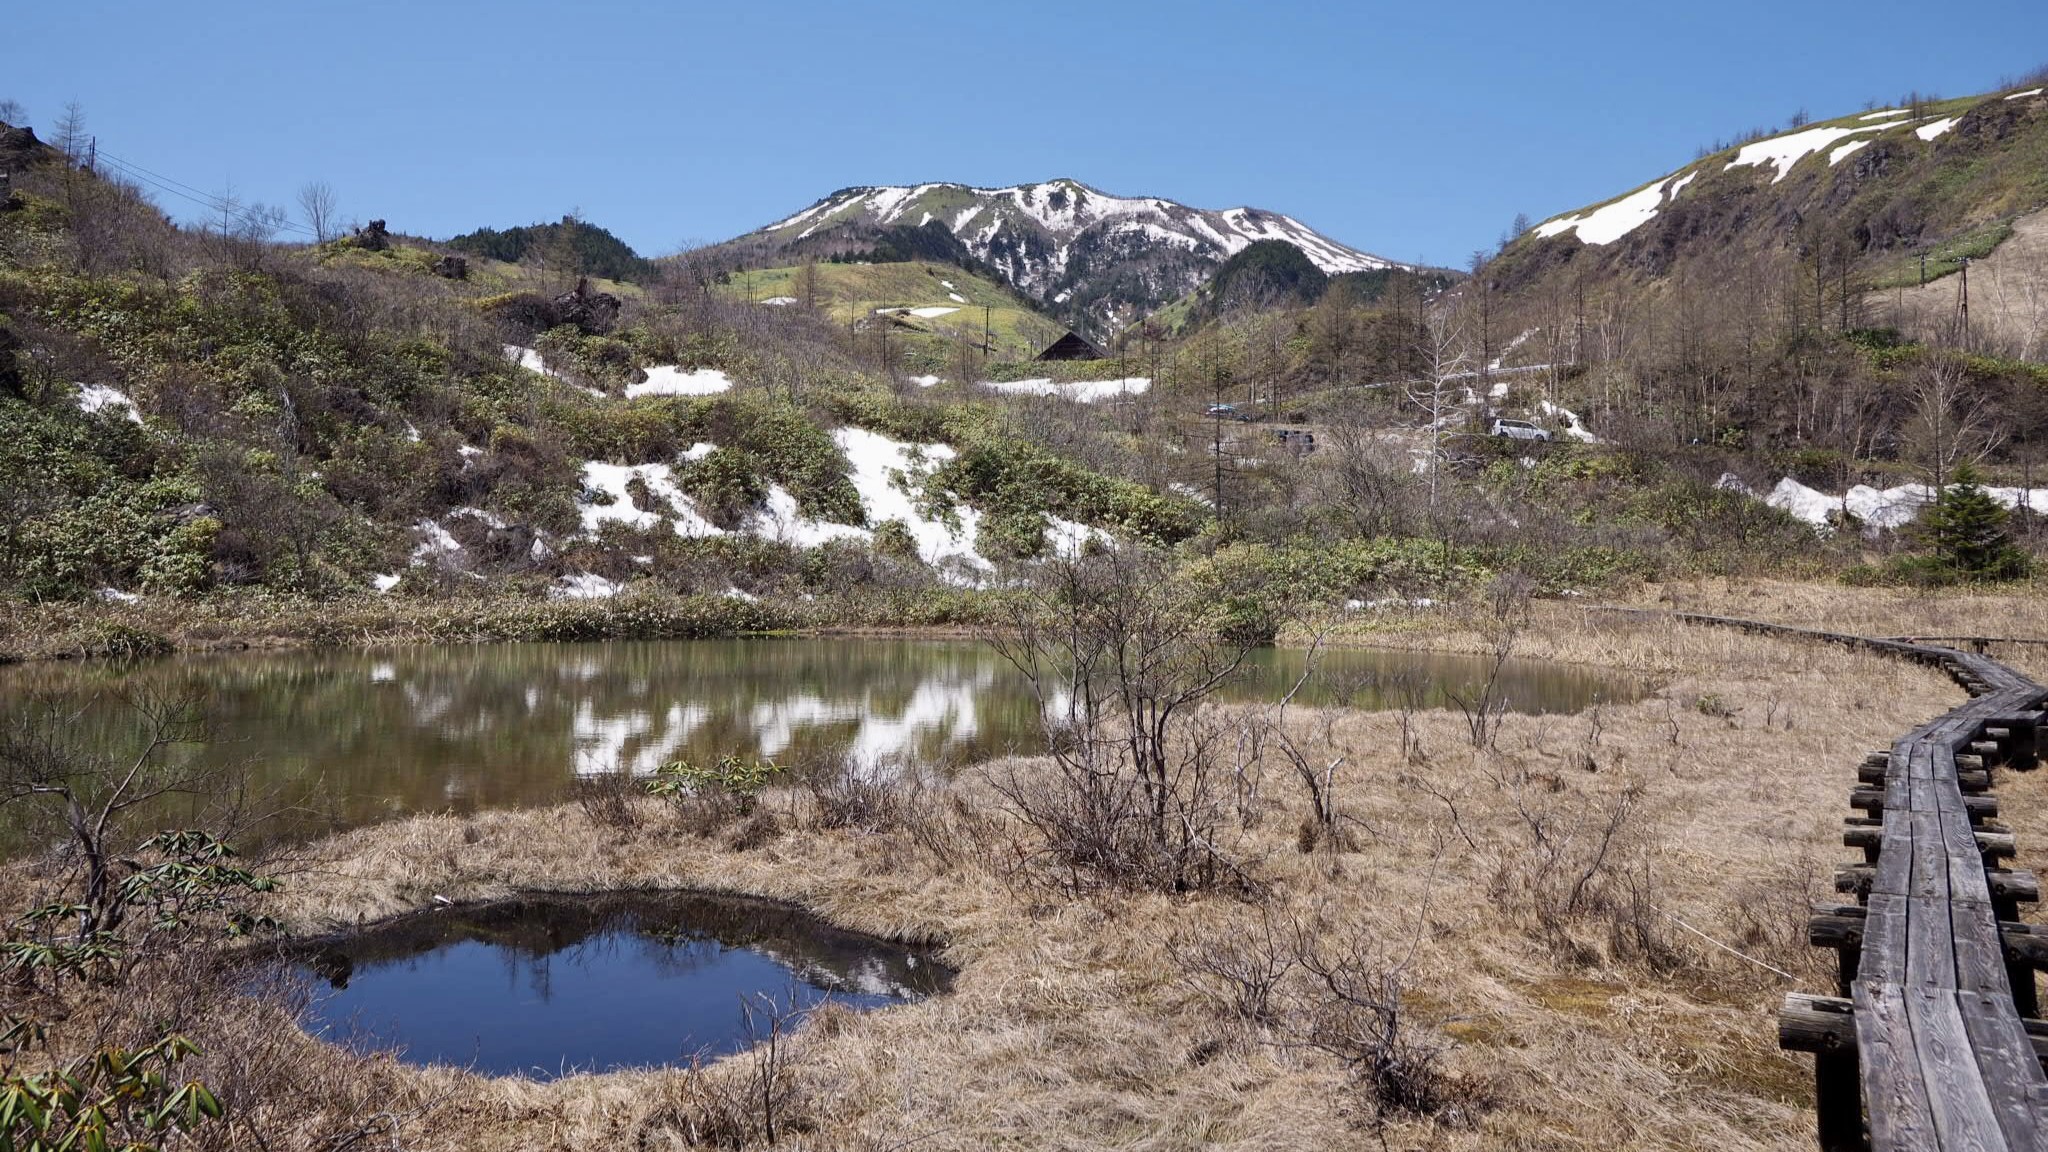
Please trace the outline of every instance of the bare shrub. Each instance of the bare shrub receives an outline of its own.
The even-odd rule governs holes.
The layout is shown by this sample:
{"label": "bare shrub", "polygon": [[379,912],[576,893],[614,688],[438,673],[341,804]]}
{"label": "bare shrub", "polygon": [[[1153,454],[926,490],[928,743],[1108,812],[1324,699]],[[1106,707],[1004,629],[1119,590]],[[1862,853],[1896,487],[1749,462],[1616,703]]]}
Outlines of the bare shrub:
{"label": "bare shrub", "polygon": [[1530,602],[1536,586],[1534,581],[1518,573],[1504,573],[1491,582],[1480,605],[1478,627],[1489,648],[1485,673],[1476,691],[1448,694],[1464,716],[1471,745],[1477,749],[1491,749],[1495,745],[1510,702],[1501,688],[1502,675],[1515,647],[1530,621]]}
{"label": "bare shrub", "polygon": [[898,800],[902,827],[913,845],[944,869],[955,869],[972,862],[994,869],[1002,846],[1000,820],[949,788],[920,777],[910,779]]}
{"label": "bare shrub", "polygon": [[1284,979],[1299,966],[1298,932],[1293,924],[1276,924],[1272,911],[1261,905],[1256,921],[1235,932],[1177,932],[1166,941],[1167,952],[1184,983],[1225,1006],[1235,1018],[1261,1027],[1279,1022],[1282,1008],[1279,992]]}
{"label": "bare shrub", "polygon": [[1801,854],[1775,862],[1762,875],[1738,884],[1729,894],[1733,947],[1755,962],[1750,971],[1760,971],[1762,965],[1781,971],[1789,971],[1818,984],[1832,978],[1836,970],[1832,955],[1826,950],[1812,947],[1808,938],[1809,922],[1813,910],[1812,893],[1823,887],[1823,868],[1813,857]]}
{"label": "bare shrub", "polygon": [[595,826],[619,832],[631,832],[641,827],[643,821],[639,803],[647,793],[640,783],[628,772],[607,772],[578,778],[572,786],[572,794],[586,818]]}
{"label": "bare shrub", "polygon": [[736,851],[751,851],[762,847],[781,835],[784,829],[784,822],[773,810],[757,807],[735,823],[724,837],[724,844],[730,849]]}
{"label": "bare shrub", "polygon": [[1597,949],[1578,929],[1587,928],[1603,933],[1610,958],[1639,960],[1658,970],[1670,970],[1685,963],[1685,954],[1671,942],[1670,928],[1657,900],[1651,834],[1641,821],[1642,784],[1634,781],[1606,797],[1579,792],[1552,774],[1497,775],[1496,782],[1506,792],[1513,815],[1509,835],[1499,840],[1491,887],[1493,898],[1508,914],[1533,920],[1540,940],[1579,963],[1597,960]]}
{"label": "bare shrub", "polygon": [[863,763],[846,748],[838,748],[818,758],[797,773],[811,802],[814,822],[821,828],[877,833],[898,827],[903,817],[902,775],[916,771],[911,766],[898,762]]}
{"label": "bare shrub", "polygon": [[765,995],[741,999],[748,1048],[739,1056],[712,1066],[702,1057],[694,1058],[688,1068],[664,1084],[664,1098],[640,1121],[634,1144],[643,1149],[678,1146],[736,1150],[776,1144],[779,1138],[807,1127],[803,1086],[795,1068],[797,1049],[792,1033],[804,1014],[802,1010],[782,1007]]}
{"label": "bare shrub", "polygon": [[1239,672],[1250,643],[1224,639],[1203,618],[1196,592],[1172,576],[1161,555],[1133,546],[1045,565],[1040,582],[1018,596],[1007,626],[988,634],[990,645],[1023,674],[1046,725],[1051,771],[1008,770],[994,784],[1012,811],[1039,836],[1037,860],[1059,887],[1071,892],[1106,886],[1186,891],[1228,883],[1249,889],[1254,884],[1217,843],[1223,820],[1217,726],[1193,723],[1199,704]]}
{"label": "bare shrub", "polygon": [[1469,1118],[1469,1103],[1477,1098],[1472,1086],[1448,1075],[1440,1064],[1451,1046],[1438,1030],[1425,1023],[1404,999],[1415,946],[1389,948],[1362,927],[1339,928],[1315,922],[1297,930],[1296,960],[1308,980],[1298,1005],[1297,1030],[1298,1041],[1339,1059],[1365,1092],[1377,1115],[1404,1113],[1452,1119]]}

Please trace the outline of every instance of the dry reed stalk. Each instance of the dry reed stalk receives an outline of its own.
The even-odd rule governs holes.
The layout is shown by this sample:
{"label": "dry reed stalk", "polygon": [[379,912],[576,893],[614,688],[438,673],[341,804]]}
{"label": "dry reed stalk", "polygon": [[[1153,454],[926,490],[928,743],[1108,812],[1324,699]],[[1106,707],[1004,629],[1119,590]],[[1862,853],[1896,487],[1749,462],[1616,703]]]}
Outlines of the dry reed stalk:
{"label": "dry reed stalk", "polygon": [[[1531,655],[1613,665],[1656,678],[1643,700],[1571,716],[1509,716],[1494,751],[1473,751],[1452,711],[1411,716],[1420,758],[1402,759],[1399,716],[1295,709],[1288,727],[1312,754],[1348,757],[1334,788],[1356,831],[1338,846],[1299,852],[1294,831],[1306,797],[1278,771],[1258,801],[1269,809],[1229,846],[1269,884],[1264,913],[1280,922],[1316,922],[1404,948],[1411,1023],[1453,1043],[1444,1069],[1485,1096],[1457,1115],[1377,1117],[1331,1057],[1292,1042],[1283,1028],[1235,1019],[1218,993],[1180,971],[1179,949],[1243,937],[1252,906],[1226,897],[1107,892],[1061,901],[1012,874],[1018,828],[984,819],[944,856],[925,849],[913,829],[819,829],[795,789],[767,796],[789,830],[745,852],[677,831],[651,802],[638,826],[596,825],[579,807],[424,816],[347,833],[308,848],[270,910],[301,930],[371,920],[446,899],[481,900],[520,890],[697,887],[791,900],[858,931],[942,944],[962,972],[951,995],[882,1012],[839,1017],[804,1039],[799,1063],[810,1126],[777,1146],[816,1148],[1229,1148],[1494,1148],[1711,1147],[1729,1152],[1810,1147],[1810,1075],[1802,1059],[1776,1050],[1771,1011],[1788,982],[1726,950],[1799,975],[1806,990],[1825,991],[1829,976],[1801,933],[1805,902],[1823,894],[1860,753],[1956,703],[1958,692],[1935,673],[1865,654],[1650,620],[1602,619],[1547,605],[1527,638]],[[657,1102],[685,1089],[676,1070],[576,1077],[546,1084],[412,1070],[329,1050],[330,1076],[399,1076],[422,1092],[452,1087],[462,1104],[427,1115],[411,1138],[436,1148],[667,1146],[647,1121]],[[2048,774],[2000,782],[2024,855],[2048,843]],[[989,807],[991,765],[963,770],[925,817],[946,822]],[[1535,869],[1537,828],[1569,843],[1548,873]],[[1710,947],[1668,922],[1673,915],[1727,948]],[[1614,827],[1584,883],[1595,832]],[[1450,630],[1428,642],[1455,649]]]}

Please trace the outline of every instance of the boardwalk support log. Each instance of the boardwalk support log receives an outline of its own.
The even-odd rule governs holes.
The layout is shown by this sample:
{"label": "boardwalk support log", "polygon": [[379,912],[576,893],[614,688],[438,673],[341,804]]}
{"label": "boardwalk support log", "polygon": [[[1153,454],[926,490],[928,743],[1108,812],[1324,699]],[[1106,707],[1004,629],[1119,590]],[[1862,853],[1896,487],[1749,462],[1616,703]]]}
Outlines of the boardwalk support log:
{"label": "boardwalk support log", "polygon": [[1815,1054],[1817,1140],[1824,1150],[1962,1150],[1997,1152],[2048,1149],[2048,1024],[2039,1020],[2035,973],[2048,969],[2048,930],[2019,921],[2019,905],[2040,900],[2035,875],[1996,864],[2017,854],[2016,837],[1995,820],[2001,809],[1990,793],[2000,769],[2031,770],[2038,760],[2037,736],[2048,690],[1984,654],[1988,641],[1969,653],[1908,640],[1883,640],[1681,612],[1677,619],[1787,638],[1844,644],[1942,669],[1971,695],[1968,702],[1902,736],[1891,749],[1868,753],[1858,768],[1842,841],[1864,853],[1864,862],[1838,866],[1835,887],[1857,903],[1816,905],[1809,923],[1809,940],[1839,956],[1839,997],[1788,994],[1778,1022],[1781,1046]]}

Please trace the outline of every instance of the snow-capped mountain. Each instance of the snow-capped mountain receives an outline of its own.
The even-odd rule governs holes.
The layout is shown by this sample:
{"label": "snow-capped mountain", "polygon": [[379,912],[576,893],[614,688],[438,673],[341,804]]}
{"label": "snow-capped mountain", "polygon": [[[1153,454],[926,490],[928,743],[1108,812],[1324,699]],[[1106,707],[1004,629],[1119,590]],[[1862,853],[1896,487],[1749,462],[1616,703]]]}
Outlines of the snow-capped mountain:
{"label": "snow-capped mountain", "polygon": [[1327,274],[1408,267],[1330,240],[1289,216],[1252,208],[1205,210],[1154,197],[1116,197],[1068,178],[1043,183],[990,189],[947,183],[843,189],[735,243],[750,247],[822,255],[857,250],[890,230],[939,226],[1021,292],[1089,334],[1107,335],[1192,290],[1226,259],[1258,240],[1280,240],[1294,245]]}

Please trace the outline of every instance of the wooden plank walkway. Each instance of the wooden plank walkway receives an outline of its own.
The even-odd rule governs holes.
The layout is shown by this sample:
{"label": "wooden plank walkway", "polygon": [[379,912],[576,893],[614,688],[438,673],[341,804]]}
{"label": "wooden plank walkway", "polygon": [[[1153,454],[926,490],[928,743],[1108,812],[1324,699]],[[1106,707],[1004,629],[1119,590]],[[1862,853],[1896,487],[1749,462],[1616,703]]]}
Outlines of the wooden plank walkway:
{"label": "wooden plank walkway", "polygon": [[1825,1149],[2018,1151],[2048,1149],[2048,1025],[2036,1019],[2035,969],[2048,966],[2048,941],[2018,921],[2018,903],[2039,899],[2034,876],[1998,866],[2016,850],[2009,830],[1993,822],[1998,805],[1989,794],[1994,769],[2031,770],[2048,690],[1985,655],[1905,640],[1877,639],[1722,617],[1677,612],[1682,621],[1858,647],[1945,669],[1972,698],[1865,759],[1851,804],[1864,813],[1845,825],[1844,844],[1863,849],[1865,859],[1838,872],[1837,887],[1858,903],[1817,907],[1809,931],[1814,944],[1836,948],[1841,959],[1840,997],[1789,994],[1779,1024],[1782,1045],[1815,1053],[1819,1142]]}

